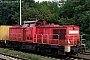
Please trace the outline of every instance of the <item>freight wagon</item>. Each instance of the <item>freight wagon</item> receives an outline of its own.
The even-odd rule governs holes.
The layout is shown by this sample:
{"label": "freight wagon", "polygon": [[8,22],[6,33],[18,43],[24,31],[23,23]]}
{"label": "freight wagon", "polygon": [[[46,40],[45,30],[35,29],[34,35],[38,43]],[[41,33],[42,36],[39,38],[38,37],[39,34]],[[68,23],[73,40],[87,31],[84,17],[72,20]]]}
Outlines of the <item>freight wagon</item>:
{"label": "freight wagon", "polygon": [[6,40],[9,40],[9,28],[13,26],[1,25],[0,26],[0,47],[1,45],[5,46]]}

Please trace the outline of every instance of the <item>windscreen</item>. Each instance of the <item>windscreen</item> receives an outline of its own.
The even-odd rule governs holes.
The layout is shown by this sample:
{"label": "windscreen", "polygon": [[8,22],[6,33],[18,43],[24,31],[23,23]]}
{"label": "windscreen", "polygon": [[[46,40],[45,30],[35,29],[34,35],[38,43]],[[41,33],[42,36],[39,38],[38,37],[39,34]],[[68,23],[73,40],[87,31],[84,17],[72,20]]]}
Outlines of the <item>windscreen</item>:
{"label": "windscreen", "polygon": [[22,28],[23,27],[28,27],[30,25],[28,24],[23,24]]}
{"label": "windscreen", "polygon": [[22,27],[33,27],[34,25],[34,23],[25,23],[25,25],[24,23]]}

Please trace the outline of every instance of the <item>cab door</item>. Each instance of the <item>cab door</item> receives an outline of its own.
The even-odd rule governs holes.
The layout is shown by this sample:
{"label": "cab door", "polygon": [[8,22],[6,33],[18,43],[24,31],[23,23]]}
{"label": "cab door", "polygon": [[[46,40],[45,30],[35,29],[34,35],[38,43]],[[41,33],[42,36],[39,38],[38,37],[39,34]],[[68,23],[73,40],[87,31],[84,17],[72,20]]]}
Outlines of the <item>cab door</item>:
{"label": "cab door", "polygon": [[26,28],[25,33],[26,31],[25,36],[26,34],[25,41],[32,42],[33,42],[33,29],[29,27],[30,28]]}

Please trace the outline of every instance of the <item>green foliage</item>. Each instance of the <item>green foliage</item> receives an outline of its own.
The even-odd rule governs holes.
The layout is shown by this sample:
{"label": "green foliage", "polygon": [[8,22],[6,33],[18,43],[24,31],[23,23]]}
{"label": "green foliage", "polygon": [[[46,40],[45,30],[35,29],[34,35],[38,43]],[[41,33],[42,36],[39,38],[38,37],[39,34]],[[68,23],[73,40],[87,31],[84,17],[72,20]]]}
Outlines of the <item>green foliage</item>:
{"label": "green foliage", "polygon": [[80,26],[80,30],[81,34],[84,33],[82,34],[86,34],[87,39],[86,37],[87,42],[86,40],[86,44],[90,49],[90,43],[89,45],[90,41],[90,37],[89,39],[90,35],[90,32],[89,34],[90,28],[90,3],[89,5],[90,0],[83,0],[85,1],[79,0],[67,0],[65,4],[61,9],[60,17],[62,18],[64,22],[73,22],[71,23],[79,26]]}
{"label": "green foliage", "polygon": [[[37,20],[35,19],[39,20],[43,20],[42,19],[52,22],[57,22],[59,18],[59,11],[60,13],[59,7],[58,7],[56,2],[47,2],[37,3],[39,2],[35,3],[34,0],[21,0],[23,1],[22,4],[22,22],[25,20]],[[11,25],[15,25],[19,24],[20,17],[19,19],[20,15],[19,11],[20,13],[19,0],[15,0],[12,4],[11,2],[13,1],[8,0],[7,2],[10,1],[9,3],[4,3],[0,4],[0,5],[2,8],[0,10],[0,17],[1,15],[0,19],[0,23],[3,24]],[[14,2],[17,1],[17,3]],[[9,23],[10,22],[12,23]]]}

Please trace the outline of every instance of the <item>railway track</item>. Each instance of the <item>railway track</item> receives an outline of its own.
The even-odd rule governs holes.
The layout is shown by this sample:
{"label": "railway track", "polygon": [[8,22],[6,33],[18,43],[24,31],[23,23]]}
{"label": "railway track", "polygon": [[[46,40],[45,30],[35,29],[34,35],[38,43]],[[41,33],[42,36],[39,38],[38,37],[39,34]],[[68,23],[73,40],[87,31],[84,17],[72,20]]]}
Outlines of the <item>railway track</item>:
{"label": "railway track", "polygon": [[16,56],[11,55],[3,53],[0,53],[0,60],[30,60],[26,58],[23,58]]}
{"label": "railway track", "polygon": [[[63,55],[61,58],[61,55],[55,56],[49,56],[36,54],[34,53],[36,55],[41,57],[43,59],[41,60],[45,60],[45,58],[49,58],[55,60],[90,60],[90,52],[86,52],[84,53],[80,53],[74,56],[67,56]],[[0,55],[3,55],[7,57],[7,59],[12,60],[29,60],[31,59],[21,58],[17,56],[14,56],[3,53],[0,53]],[[1,58],[0,60],[7,60],[5,58]],[[33,54],[32,52],[31,54]],[[24,53],[25,53],[25,52],[24,51]]]}
{"label": "railway track", "polygon": [[0,59],[1,60],[5,60],[7,59],[1,58]]}
{"label": "railway track", "polygon": [[[1,58],[0,56],[1,59],[0,60],[39,60],[37,59],[32,59],[32,56],[31,59],[18,57],[20,56],[19,55],[15,56],[13,54],[9,54],[1,53],[0,54]],[[20,52],[26,54],[31,54],[31,55],[40,57],[40,60],[58,60],[55,58],[43,55],[32,53],[28,53],[24,51],[24,52],[14,50],[10,49],[9,49],[12,53],[12,51]],[[5,50],[3,49],[7,49],[9,48],[0,48],[0,49]]]}
{"label": "railway track", "polygon": [[83,52],[85,53],[80,53],[76,55],[81,58],[86,60],[90,60],[90,52]]}
{"label": "railway track", "polygon": [[65,60],[90,60],[90,52],[85,52],[83,53],[78,53],[78,54],[74,56],[70,56],[64,59]]}
{"label": "railway track", "polygon": [[[61,59],[62,60],[90,60],[90,58],[77,56],[69,56],[69,57]],[[90,56],[90,55],[89,54],[89,56]]]}

